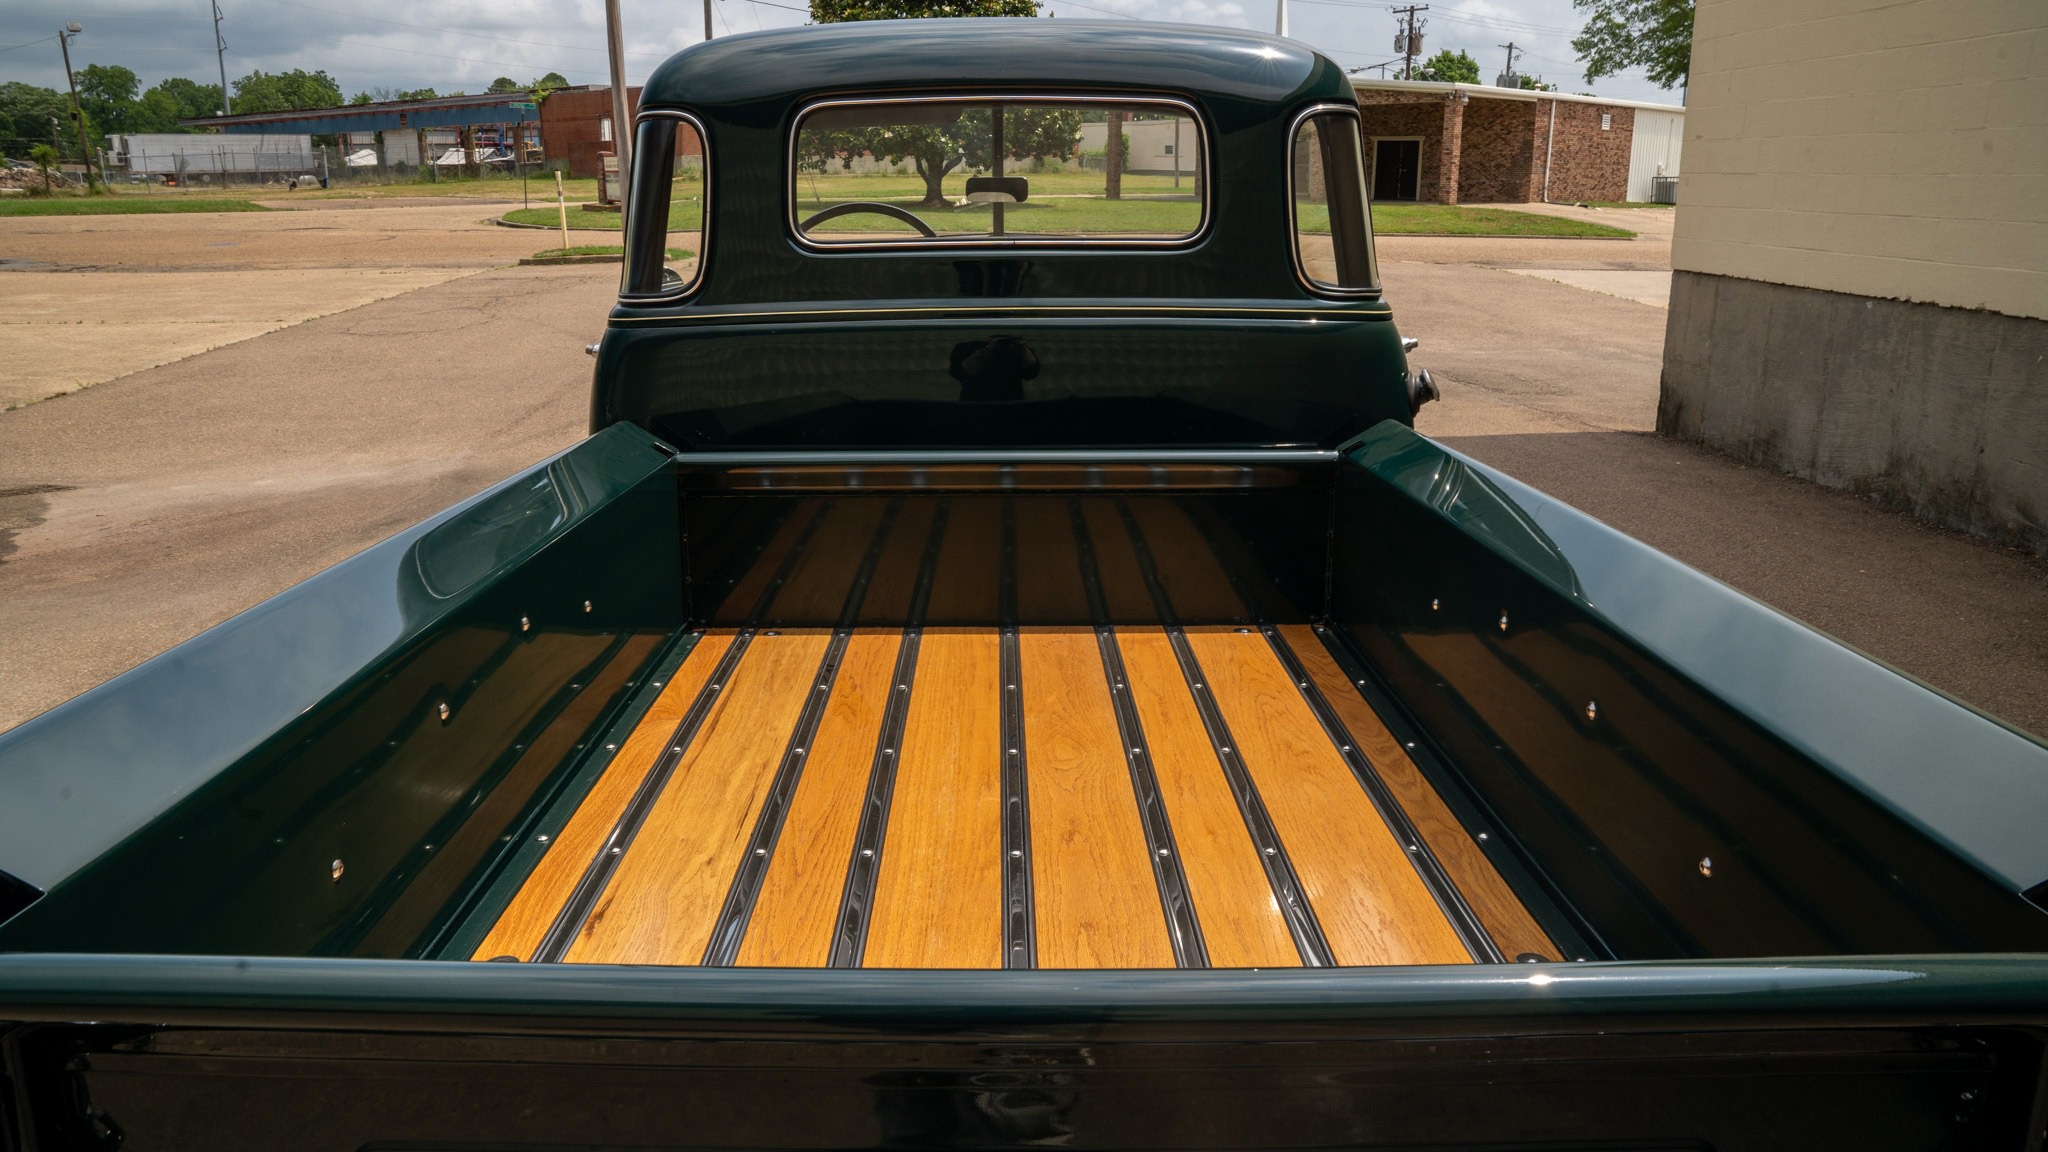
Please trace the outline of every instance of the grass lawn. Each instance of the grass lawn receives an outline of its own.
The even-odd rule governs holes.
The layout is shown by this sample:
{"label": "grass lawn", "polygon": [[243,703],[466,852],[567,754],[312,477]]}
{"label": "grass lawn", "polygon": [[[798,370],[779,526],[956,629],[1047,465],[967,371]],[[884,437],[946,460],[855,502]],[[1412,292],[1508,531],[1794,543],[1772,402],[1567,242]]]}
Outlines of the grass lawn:
{"label": "grass lawn", "polygon": [[204,198],[165,195],[148,197],[135,196],[57,197],[40,198],[8,197],[0,200],[0,217],[18,216],[25,217],[125,214],[192,213],[268,211],[264,207],[242,199]]}
{"label": "grass lawn", "polygon": [[[1165,188],[1134,187],[1140,177],[1126,184],[1128,198],[1112,201],[1073,192],[1039,192],[1039,182],[1062,178],[1079,189],[1083,177],[1094,178],[1099,192],[1099,173],[1033,174],[1033,199],[1005,207],[1005,231],[1019,234],[1062,233],[1180,237],[1196,230],[1202,206],[1191,198],[1172,199],[1171,176],[1141,178]],[[1541,237],[1633,237],[1627,229],[1557,217],[1486,207],[1380,203],[1372,206],[1374,229],[1379,235],[1495,235]],[[886,203],[910,212],[939,234],[980,235],[991,230],[990,205],[925,207],[919,203],[922,182],[914,178],[867,176],[816,177],[817,191],[835,194],[826,198],[803,196],[796,206],[802,218],[836,204],[854,202]],[[885,215],[862,212],[822,222],[815,231],[873,236],[916,235],[911,226]],[[679,193],[671,208],[670,229],[693,232],[700,227],[702,200],[693,190]],[[568,211],[569,228],[617,232],[621,226],[620,215],[575,205]],[[552,227],[559,225],[555,206],[506,212],[506,221]],[[1327,233],[1327,210],[1320,205],[1303,206],[1302,225],[1309,232]],[[813,178],[806,173],[799,185],[800,193],[810,190]]]}
{"label": "grass lawn", "polygon": [[[595,230],[617,232],[622,229],[622,214],[615,211],[592,211],[582,204],[570,204],[567,214],[568,227],[574,230]],[[701,225],[701,198],[671,202],[670,229],[695,232]],[[552,204],[547,206],[512,210],[501,217],[508,222],[554,228],[559,226],[558,208]]]}
{"label": "grass lawn", "polygon": [[1493,208],[1452,205],[1375,203],[1372,208],[1374,230],[1377,235],[1500,235],[1522,237],[1611,237],[1632,238],[1636,233],[1625,229],[1552,216]]}

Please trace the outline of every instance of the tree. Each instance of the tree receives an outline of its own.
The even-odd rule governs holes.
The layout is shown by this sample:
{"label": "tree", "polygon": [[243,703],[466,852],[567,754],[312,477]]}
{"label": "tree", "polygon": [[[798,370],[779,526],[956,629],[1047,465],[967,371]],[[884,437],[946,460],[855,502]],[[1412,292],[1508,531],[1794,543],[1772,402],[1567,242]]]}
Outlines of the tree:
{"label": "tree", "polygon": [[55,141],[56,137],[53,123],[68,124],[69,107],[68,98],[53,89],[39,87],[16,81],[0,82],[0,150],[9,156],[26,157],[35,144]]}
{"label": "tree", "polygon": [[177,133],[191,130],[179,127],[179,109],[175,101],[160,88],[152,88],[141,96],[129,110],[125,131],[131,133]]}
{"label": "tree", "polygon": [[257,71],[234,82],[233,111],[238,114],[304,110],[334,107],[343,103],[340,87],[324,70],[309,73],[301,68],[288,72],[273,74]]}
{"label": "tree", "polygon": [[538,88],[544,87],[556,90],[570,86],[568,80],[559,73],[551,71],[535,81],[533,87]]}
{"label": "tree", "polygon": [[1038,15],[1038,0],[811,0],[810,6],[813,22],[820,23],[864,20],[942,17],[1032,17]]}
{"label": "tree", "polygon": [[367,91],[360,91],[348,101],[351,106],[358,106],[370,104],[375,102],[375,98]]}
{"label": "tree", "polygon": [[[171,77],[160,82],[150,91],[163,93],[176,107],[178,119],[198,119],[218,115],[221,109],[221,90],[218,84],[204,84],[180,77]],[[200,131],[195,128],[188,129],[172,128],[165,131]]]}
{"label": "tree", "polygon": [[88,136],[95,139],[105,133],[126,133],[134,131],[129,122],[139,88],[139,82],[134,72],[125,67],[89,64],[78,70],[76,76],[80,105],[88,121]]}
{"label": "tree", "polygon": [[1520,89],[1530,91],[1557,91],[1557,85],[1545,82],[1538,78],[1520,74],[1517,78]]}
{"label": "tree", "polygon": [[523,91],[525,87],[509,77],[501,76],[494,79],[487,88],[487,93],[500,94]]}
{"label": "tree", "polygon": [[[863,153],[898,164],[909,158],[927,185],[923,205],[944,205],[943,178],[962,165],[985,167],[992,161],[989,110],[974,108],[948,124],[880,125],[839,132],[805,133],[806,162],[821,169],[835,158],[844,166]],[[1036,17],[1038,0],[811,0],[810,9],[814,23],[888,19],[955,17]],[[1005,154],[1011,158],[1068,154],[1079,135],[1079,114],[1014,108],[1005,115]]]}
{"label": "tree", "polygon": [[395,99],[403,101],[435,99],[439,96],[433,87],[412,90],[402,90],[396,93]]}
{"label": "tree", "polygon": [[38,168],[43,178],[45,191],[51,191],[53,186],[52,173],[60,158],[57,150],[52,144],[36,144],[29,150],[31,158]]}
{"label": "tree", "polygon": [[[960,167],[989,168],[994,160],[992,111],[985,106],[954,111],[951,121],[918,115],[916,123],[900,123],[903,118],[883,108],[872,123],[859,123],[851,112],[834,126],[822,129],[807,128],[799,138],[799,162],[809,169],[823,170],[836,161],[843,169],[863,154],[892,163],[911,162],[926,186],[921,206],[948,205],[942,186],[945,177]],[[1080,112],[1069,109],[1007,107],[1004,111],[1004,156],[1009,160],[1069,155],[1080,135]]]}
{"label": "tree", "polygon": [[1585,28],[1571,43],[1580,60],[1586,64],[1585,79],[1590,81],[1638,66],[1645,68],[1651,81],[1666,89],[1688,82],[1694,11],[1694,0],[1573,0],[1574,7],[1589,14]]}
{"label": "tree", "polygon": [[1444,83],[1480,84],[1480,68],[1477,61],[1461,50],[1444,49],[1428,59],[1417,70],[1415,79]]}

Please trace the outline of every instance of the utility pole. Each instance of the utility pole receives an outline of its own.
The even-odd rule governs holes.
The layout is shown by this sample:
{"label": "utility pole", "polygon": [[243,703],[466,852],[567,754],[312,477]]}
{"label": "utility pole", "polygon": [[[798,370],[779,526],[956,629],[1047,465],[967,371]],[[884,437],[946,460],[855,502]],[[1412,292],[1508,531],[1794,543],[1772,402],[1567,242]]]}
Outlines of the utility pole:
{"label": "utility pole", "polygon": [[1514,58],[1518,51],[1517,47],[1512,41],[1504,45],[1497,46],[1505,49],[1507,54],[1507,61],[1505,69],[1499,80],[1499,86],[1506,87],[1519,87],[1519,80],[1514,70]]}
{"label": "utility pole", "polygon": [[612,91],[613,133],[614,152],[618,162],[619,186],[616,191],[623,221],[629,205],[629,190],[631,182],[631,145],[632,125],[628,117],[628,103],[619,0],[607,0],[605,5]]}
{"label": "utility pole", "polygon": [[221,84],[221,113],[224,117],[230,115],[229,94],[224,62],[225,43],[220,30],[220,22],[224,18],[217,0],[213,0],[212,9],[214,28],[216,39],[217,60]]}
{"label": "utility pole", "polygon": [[703,0],[704,38],[706,42],[713,38],[713,0]]}
{"label": "utility pole", "polygon": [[1397,48],[1403,56],[1402,79],[1412,81],[1414,57],[1420,54],[1422,47],[1421,30],[1418,26],[1417,14],[1428,10],[1429,5],[1412,5],[1390,10],[1405,21],[1405,28],[1397,34]]}
{"label": "utility pole", "polygon": [[1275,34],[1283,38],[1288,36],[1288,0],[1276,0],[1276,21]]}
{"label": "utility pole", "polygon": [[84,120],[68,50],[69,39],[81,33],[83,28],[77,21],[71,21],[61,30],[59,35],[70,93],[72,118],[75,124],[82,160],[85,167],[88,187],[92,187],[96,180],[91,150],[88,144]]}

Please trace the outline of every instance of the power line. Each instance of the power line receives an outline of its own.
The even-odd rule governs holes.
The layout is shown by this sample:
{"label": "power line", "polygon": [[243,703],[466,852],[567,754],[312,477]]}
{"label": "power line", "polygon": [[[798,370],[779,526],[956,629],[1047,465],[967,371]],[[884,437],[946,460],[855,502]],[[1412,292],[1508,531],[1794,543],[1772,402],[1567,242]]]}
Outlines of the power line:
{"label": "power line", "polygon": [[810,8],[774,2],[774,0],[746,0],[750,3],[802,13],[808,16],[810,12]]}
{"label": "power line", "polygon": [[27,47],[57,39],[55,36],[47,36],[39,39],[10,46],[4,48],[0,48],[0,52],[11,51],[21,48]]}

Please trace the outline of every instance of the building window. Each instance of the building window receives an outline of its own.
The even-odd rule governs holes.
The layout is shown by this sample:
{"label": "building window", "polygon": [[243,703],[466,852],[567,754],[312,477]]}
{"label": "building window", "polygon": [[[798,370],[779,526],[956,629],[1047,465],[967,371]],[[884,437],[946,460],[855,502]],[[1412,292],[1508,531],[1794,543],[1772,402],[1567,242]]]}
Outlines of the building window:
{"label": "building window", "polygon": [[1293,138],[1289,176],[1297,269],[1310,287],[1318,291],[1343,293],[1374,292],[1378,287],[1368,210],[1359,120],[1355,109],[1317,108],[1298,119]]}
{"label": "building window", "polygon": [[686,114],[658,112],[643,117],[637,126],[629,208],[627,258],[622,293],[629,297],[681,297],[700,283],[708,236],[706,231],[710,168],[707,142],[697,121]]}
{"label": "building window", "polygon": [[1602,113],[1600,127],[1602,131],[1611,130],[1613,117],[1611,113]]}
{"label": "building window", "polygon": [[[1205,132],[1193,108],[1178,100],[1116,100],[1077,96],[1018,99],[979,97],[837,101],[804,109],[792,133],[788,178],[789,225],[798,240],[814,247],[1012,247],[1073,245],[1140,247],[1186,244],[1205,228],[1208,170],[1202,160]],[[1182,163],[1183,145],[1194,146],[1194,164]]]}
{"label": "building window", "polygon": [[613,138],[613,124],[610,116],[601,117],[599,124],[601,142],[610,142]]}

